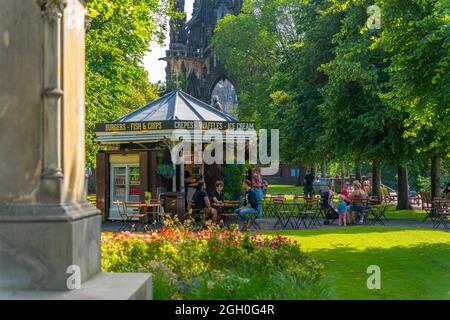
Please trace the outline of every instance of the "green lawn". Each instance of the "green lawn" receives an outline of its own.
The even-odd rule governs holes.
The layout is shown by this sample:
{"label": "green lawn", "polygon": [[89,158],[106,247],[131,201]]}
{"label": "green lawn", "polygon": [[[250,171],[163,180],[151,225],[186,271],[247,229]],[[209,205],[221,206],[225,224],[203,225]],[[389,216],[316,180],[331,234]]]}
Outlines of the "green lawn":
{"label": "green lawn", "polygon": [[402,220],[406,220],[423,221],[426,215],[425,211],[421,210],[396,210],[395,204],[391,206],[389,206],[389,208],[386,213],[386,217],[389,219]]}
{"label": "green lawn", "polygon": [[[299,242],[303,249],[320,261],[325,264],[325,284],[329,291],[330,299],[450,299],[450,233],[442,231],[406,228],[382,227],[352,227],[354,228],[302,231],[286,231],[282,234]],[[367,290],[366,281],[369,276],[366,272],[369,265],[378,265],[381,269],[381,290]]]}
{"label": "green lawn", "polygon": [[303,187],[288,185],[269,185],[268,193],[271,194],[279,194],[292,195],[303,194]]}

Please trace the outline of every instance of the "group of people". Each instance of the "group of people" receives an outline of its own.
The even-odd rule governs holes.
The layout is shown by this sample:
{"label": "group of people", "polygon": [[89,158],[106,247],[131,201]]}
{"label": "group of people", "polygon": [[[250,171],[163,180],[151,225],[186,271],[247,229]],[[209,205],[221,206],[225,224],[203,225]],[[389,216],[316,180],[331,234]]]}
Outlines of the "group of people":
{"label": "group of people", "polygon": [[[215,190],[211,196],[209,196],[206,190],[206,184],[204,181],[200,181],[192,198],[192,204],[197,213],[201,215],[203,220],[210,219],[216,223],[219,221],[219,216],[223,211],[225,200],[225,196],[223,191],[224,187],[224,182],[218,180],[215,184]],[[262,200],[268,187],[267,182],[261,179],[260,175],[256,174],[253,177],[252,181],[245,179],[242,184],[242,187],[245,192],[245,198],[242,206],[236,209],[235,213],[244,221],[248,221],[250,216],[254,216],[257,218],[261,218],[262,214]]]}
{"label": "group of people", "polygon": [[[364,223],[365,217],[365,209],[364,200],[368,199],[368,195],[371,189],[371,184],[369,180],[364,180],[361,185],[361,182],[356,180],[351,184],[347,181],[338,196],[338,204],[336,207],[333,201],[334,197],[334,184],[331,178],[328,185],[328,189],[321,194],[323,201],[322,205],[332,209],[339,217],[339,226],[347,226],[347,224]],[[304,194],[306,199],[311,199],[314,193],[313,188],[315,177],[313,173],[308,173],[304,178]]]}
{"label": "group of people", "polygon": [[352,224],[356,222],[359,215],[359,222],[360,224],[364,223],[365,216],[364,212],[365,210],[365,206],[363,201],[368,199],[367,186],[363,186],[359,181],[355,180],[352,185],[354,190],[350,190],[350,183],[346,182],[344,187],[341,191],[338,197],[339,201],[337,206],[337,210],[339,215],[339,225],[347,226],[347,222]]}

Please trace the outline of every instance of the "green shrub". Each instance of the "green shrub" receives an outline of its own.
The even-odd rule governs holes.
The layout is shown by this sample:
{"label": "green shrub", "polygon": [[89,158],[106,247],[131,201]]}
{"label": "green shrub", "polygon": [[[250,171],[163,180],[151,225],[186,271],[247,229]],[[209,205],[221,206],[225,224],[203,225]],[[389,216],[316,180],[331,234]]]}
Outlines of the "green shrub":
{"label": "green shrub", "polygon": [[164,229],[158,232],[142,234],[125,232],[119,234],[103,233],[102,238],[102,269],[106,272],[150,272],[154,274],[154,299],[296,299],[321,298],[324,294],[319,285],[324,267],[302,251],[297,243],[280,236],[270,237],[231,230],[225,231],[215,227],[199,232],[194,232],[183,227]]}
{"label": "green shrub", "polygon": [[224,193],[227,200],[239,200],[243,192],[242,187],[242,183],[245,178],[245,174],[247,169],[247,165],[224,165],[223,167],[221,179],[224,183]]}

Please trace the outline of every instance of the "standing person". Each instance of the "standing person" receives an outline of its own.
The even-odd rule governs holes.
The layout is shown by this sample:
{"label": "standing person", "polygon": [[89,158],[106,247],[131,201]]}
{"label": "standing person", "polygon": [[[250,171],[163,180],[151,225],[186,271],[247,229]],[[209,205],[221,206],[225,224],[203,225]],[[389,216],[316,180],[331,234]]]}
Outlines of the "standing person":
{"label": "standing person", "polygon": [[253,180],[252,182],[253,188],[257,196],[258,206],[257,210],[258,212],[258,219],[262,218],[262,205],[264,194],[262,187],[263,183],[261,176],[259,174],[255,173],[253,176]]}
{"label": "standing person", "polygon": [[347,225],[347,220],[346,222],[347,216],[347,204],[345,200],[345,196],[341,194],[338,196],[339,202],[337,208],[339,216],[339,226],[342,226],[342,224],[345,228]]}
{"label": "standing person", "polygon": [[224,204],[224,192],[223,194],[224,183],[221,181],[217,181],[215,185],[215,190],[213,194],[212,201],[212,207],[218,211],[218,212],[222,212],[224,208],[220,207]]}
{"label": "standing person", "polygon": [[306,199],[314,197],[313,196],[313,183],[315,178],[311,171],[304,178],[304,194]]}
{"label": "standing person", "polygon": [[359,222],[360,224],[364,223],[364,210],[365,208],[363,200],[367,199],[367,195],[362,187],[360,182],[359,181],[355,181],[354,180],[353,185],[354,190],[350,196],[350,200],[351,199],[353,203],[350,207],[352,220],[354,220],[355,216],[355,212],[356,213],[360,216],[360,220]]}
{"label": "standing person", "polygon": [[363,188],[366,194],[368,195],[371,191],[371,184],[370,180],[366,179],[367,180],[364,180],[363,184]]}
{"label": "standing person", "polygon": [[204,181],[200,181],[198,184],[197,189],[192,198],[192,200],[195,206],[195,210],[197,210],[202,217],[203,222],[205,222],[206,218],[211,217],[216,224],[218,217],[218,213],[216,209],[212,208],[208,195],[206,191],[206,185]]}
{"label": "standing person", "polygon": [[450,199],[450,182],[448,182],[446,187],[443,191],[444,198],[448,199],[449,201]]}
{"label": "standing person", "polygon": [[[243,183],[243,187],[246,192],[245,196],[245,200],[243,206],[240,208],[236,210],[236,212],[242,220],[248,222],[249,218],[249,215],[253,215],[251,214],[257,215],[258,205],[257,196],[251,185],[251,181],[247,180],[246,179]],[[245,226],[246,230],[248,226]]]}
{"label": "standing person", "polygon": [[267,180],[263,180],[262,187],[264,197],[265,196],[266,196],[269,186],[269,184]]}

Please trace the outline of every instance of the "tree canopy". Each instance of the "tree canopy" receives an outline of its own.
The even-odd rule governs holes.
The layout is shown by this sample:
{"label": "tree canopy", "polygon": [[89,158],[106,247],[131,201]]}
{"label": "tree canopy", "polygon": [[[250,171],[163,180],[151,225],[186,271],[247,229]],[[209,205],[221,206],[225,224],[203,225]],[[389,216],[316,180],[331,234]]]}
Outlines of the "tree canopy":
{"label": "tree canopy", "polygon": [[158,97],[160,89],[157,85],[151,84],[148,79],[148,74],[142,65],[142,61],[152,41],[163,43],[167,28],[167,20],[176,14],[172,12],[172,1],[168,0],[93,0],[88,3],[88,11],[91,17],[90,26],[86,35],[86,150],[87,164],[90,168],[95,166],[95,156],[100,147],[93,142],[95,135],[94,131],[96,123],[110,122],[131,111],[142,106]]}
{"label": "tree canopy", "polygon": [[240,102],[239,115],[244,118],[253,117],[261,127],[281,129],[282,157],[285,162],[311,165],[328,161],[380,161],[402,167],[438,156],[448,163],[450,159],[450,88],[449,75],[450,21],[448,0],[374,1],[359,0],[247,0],[242,13],[237,16],[227,16],[219,22],[214,37],[215,50],[230,72],[237,77]]}

